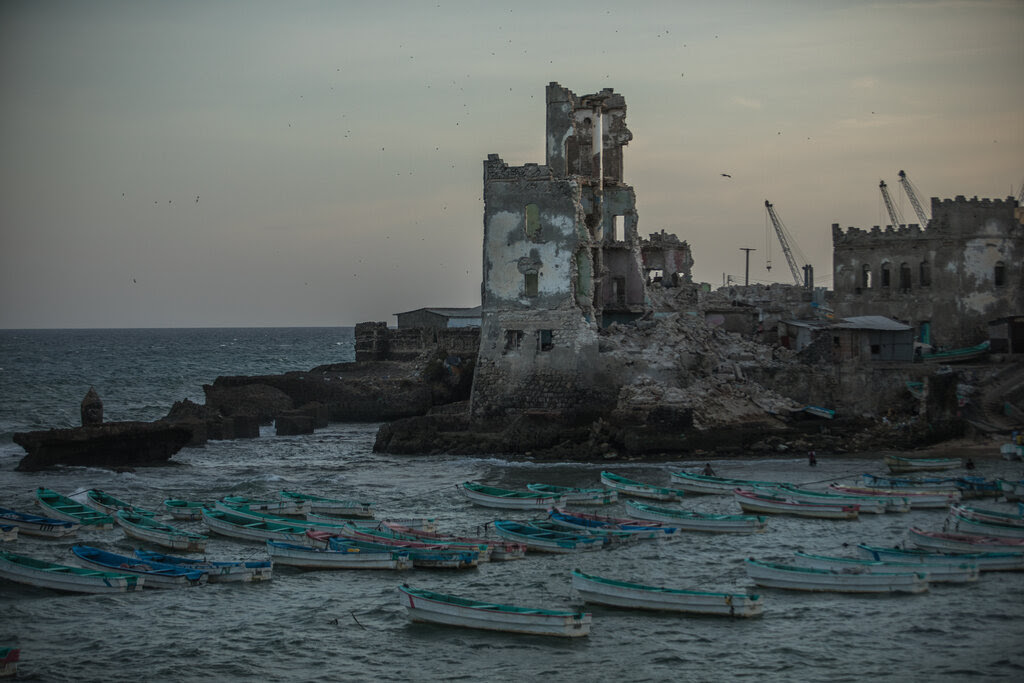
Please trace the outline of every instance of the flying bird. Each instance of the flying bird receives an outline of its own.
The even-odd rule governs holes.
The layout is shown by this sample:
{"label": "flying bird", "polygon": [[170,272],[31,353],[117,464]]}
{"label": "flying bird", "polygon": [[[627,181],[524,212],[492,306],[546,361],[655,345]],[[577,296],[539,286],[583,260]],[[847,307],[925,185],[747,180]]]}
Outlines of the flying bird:
{"label": "flying bird", "polygon": [[733,177],[729,174],[725,173],[721,173],[720,175],[727,178],[731,178]]}

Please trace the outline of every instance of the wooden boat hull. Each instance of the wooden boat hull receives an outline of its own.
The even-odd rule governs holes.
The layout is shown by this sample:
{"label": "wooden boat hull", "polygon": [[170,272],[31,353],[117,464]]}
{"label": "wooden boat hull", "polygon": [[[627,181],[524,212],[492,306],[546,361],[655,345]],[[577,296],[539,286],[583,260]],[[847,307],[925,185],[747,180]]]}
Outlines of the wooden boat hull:
{"label": "wooden boat hull", "polygon": [[601,483],[619,492],[620,494],[660,501],[681,501],[686,493],[682,490],[656,486],[628,479],[610,472],[601,472]]}
{"label": "wooden boat hull", "polygon": [[851,520],[858,518],[858,505],[839,505],[804,503],[793,502],[777,497],[770,497],[750,491],[738,490],[734,493],[735,499],[744,512],[759,514],[780,514],[794,516],[825,519]]}
{"label": "wooden boat hull", "polygon": [[888,561],[892,560],[922,565],[924,569],[933,564],[946,565],[950,564],[957,565],[965,562],[976,564],[980,571],[1024,571],[1024,552],[1004,552],[946,553],[921,549],[888,548],[859,544],[858,549],[860,555],[869,559]]}
{"label": "wooden boat hull", "polygon": [[352,547],[341,550],[314,548],[307,546],[271,541],[267,541],[268,553],[275,564],[306,569],[361,569],[404,570],[413,568],[413,561],[408,552],[396,550],[381,550],[377,551]]}
{"label": "wooden boat hull", "polygon": [[480,485],[473,482],[465,482],[459,488],[463,495],[473,503],[481,506],[502,509],[529,510],[544,510],[559,504],[560,496],[547,495],[530,491],[528,492],[515,491]]}
{"label": "wooden boat hull", "polygon": [[268,561],[223,561],[197,560],[190,558],[177,557],[151,551],[136,549],[134,554],[142,560],[160,562],[207,573],[209,583],[250,583],[268,581],[272,580],[273,576],[272,563]]}
{"label": "wooden boat hull", "polygon": [[126,536],[158,545],[173,550],[188,552],[204,552],[208,538],[204,535],[198,534],[157,522],[151,518],[119,510],[116,514],[115,519],[124,532]]}
{"label": "wooden boat hull", "polygon": [[0,508],[0,525],[12,526],[18,529],[21,534],[46,538],[61,538],[75,533],[81,526],[80,522],[61,519],[56,519],[17,511],[4,508]]}
{"label": "wooden boat hull", "polygon": [[747,559],[745,564],[748,577],[760,586],[790,590],[823,592],[866,593],[922,593],[929,589],[926,572],[913,572],[886,574],[874,574],[848,573],[815,569],[811,569]]}
{"label": "wooden boat hull", "polygon": [[736,533],[747,534],[763,532],[767,527],[767,517],[752,515],[712,515],[683,510],[677,510],[644,504],[633,501],[627,501],[626,506],[630,514],[638,518],[672,525],[680,530],[710,533]]}
{"label": "wooden boat hull", "polygon": [[891,472],[895,474],[904,473],[942,471],[963,467],[963,461],[959,458],[908,458],[885,454],[882,459]]}
{"label": "wooden boat hull", "polygon": [[0,577],[20,584],[72,593],[120,593],[141,590],[145,582],[145,578],[118,572],[113,572],[106,569],[96,570],[53,563],[5,551],[0,551]]}
{"label": "wooden boat hull", "polygon": [[977,581],[980,575],[978,565],[963,561],[956,565],[950,564],[925,564],[893,561],[880,561],[857,558],[832,557],[795,552],[795,561],[798,566],[819,569],[857,573],[869,573],[876,574],[910,572],[926,572],[928,582],[968,583]]}
{"label": "wooden boat hull", "polygon": [[106,552],[94,547],[77,545],[72,547],[72,552],[82,564],[103,571],[113,571],[145,578],[145,586],[149,588],[184,588],[205,585],[208,580],[206,573],[138,559]]}
{"label": "wooden boat hull", "polygon": [[107,515],[99,513],[89,507],[51,490],[40,487],[36,491],[36,502],[49,516],[59,519],[75,522],[93,529],[110,530],[114,525],[114,519]]}
{"label": "wooden boat hull", "polygon": [[572,573],[572,586],[586,602],[608,606],[634,609],[749,618],[761,615],[763,611],[763,597],[757,595],[722,593],[665,588],[614,580],[584,573],[575,569]]}
{"label": "wooden boat hull", "polygon": [[592,616],[588,613],[542,609],[527,609],[514,606],[489,603],[402,586],[399,589],[401,601],[412,621],[488,630],[560,637],[581,637],[589,634]]}

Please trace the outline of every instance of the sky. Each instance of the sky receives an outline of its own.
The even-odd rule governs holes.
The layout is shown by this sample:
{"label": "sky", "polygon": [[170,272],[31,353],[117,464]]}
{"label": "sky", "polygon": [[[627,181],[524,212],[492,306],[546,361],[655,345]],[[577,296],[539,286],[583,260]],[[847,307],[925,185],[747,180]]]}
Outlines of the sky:
{"label": "sky", "polygon": [[747,247],[750,282],[793,282],[763,204],[771,200],[801,261],[814,265],[817,285],[831,286],[831,224],[866,228],[890,223],[877,185],[884,179],[907,222],[918,222],[896,176],[904,169],[929,210],[931,197],[1015,197],[1024,182],[1024,8],[1023,0],[839,2],[575,2],[409,2],[113,1],[2,0],[0,18],[0,328],[307,326],[352,325],[423,307],[467,307],[479,304],[482,263],[482,161],[495,152],[509,164],[544,163],[545,86],[553,80],[581,95],[611,88],[625,96],[633,139],[625,149],[624,180],[636,189],[640,233],[673,232],[692,246],[694,279],[715,286],[744,280]]}

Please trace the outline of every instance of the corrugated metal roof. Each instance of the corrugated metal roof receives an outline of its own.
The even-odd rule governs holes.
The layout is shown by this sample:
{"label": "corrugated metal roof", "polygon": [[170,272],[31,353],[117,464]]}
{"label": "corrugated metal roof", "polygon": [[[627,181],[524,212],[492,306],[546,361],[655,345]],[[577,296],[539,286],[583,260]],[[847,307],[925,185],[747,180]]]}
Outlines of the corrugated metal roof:
{"label": "corrugated metal roof", "polygon": [[830,320],[782,320],[788,325],[810,329],[866,329],[892,331],[902,331],[914,329],[910,326],[883,316],[854,316],[846,318]]}
{"label": "corrugated metal roof", "polygon": [[444,308],[426,307],[409,311],[393,314],[396,315],[403,315],[416,312],[425,311],[449,318],[476,318],[481,317],[482,307],[477,306],[470,308]]}

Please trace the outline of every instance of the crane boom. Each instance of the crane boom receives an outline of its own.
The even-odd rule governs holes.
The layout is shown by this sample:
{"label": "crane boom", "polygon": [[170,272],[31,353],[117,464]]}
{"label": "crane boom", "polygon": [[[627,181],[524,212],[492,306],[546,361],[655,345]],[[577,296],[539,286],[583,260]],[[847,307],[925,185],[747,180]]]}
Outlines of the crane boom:
{"label": "crane boom", "polygon": [[913,207],[922,228],[926,227],[929,219],[922,206],[917,195],[917,190],[911,182],[904,171],[900,169],[899,174],[899,181]]}
{"label": "crane boom", "polygon": [[766,199],[765,204],[768,214],[776,233],[791,271],[794,281],[797,286],[801,286],[802,284],[799,268],[790,246],[787,231],[775,212],[772,204]]}
{"label": "crane boom", "polygon": [[905,222],[893,203],[887,189],[887,185],[883,179],[879,185],[880,190],[894,229],[899,229]]}

